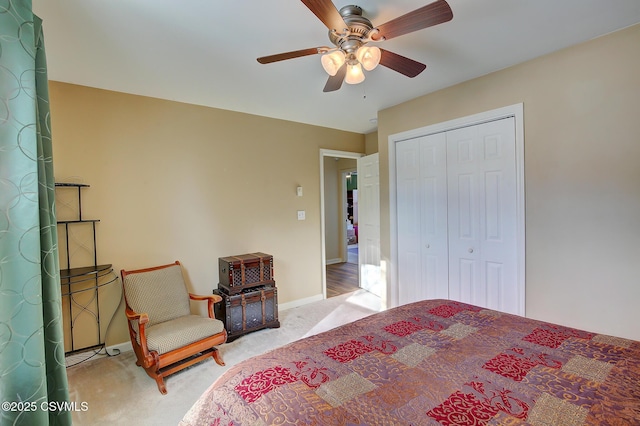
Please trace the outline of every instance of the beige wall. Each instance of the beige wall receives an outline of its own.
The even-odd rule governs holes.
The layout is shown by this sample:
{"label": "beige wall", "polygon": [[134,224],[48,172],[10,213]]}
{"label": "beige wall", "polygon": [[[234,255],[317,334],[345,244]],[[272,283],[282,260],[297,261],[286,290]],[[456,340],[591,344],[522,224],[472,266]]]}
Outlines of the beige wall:
{"label": "beige wall", "polygon": [[336,263],[335,260],[341,258],[340,249],[340,238],[341,234],[340,227],[341,224],[340,219],[341,195],[340,193],[338,163],[334,157],[324,157],[324,189],[325,195],[324,199],[325,217],[325,258],[328,263]]}
{"label": "beige wall", "polygon": [[375,131],[365,135],[365,154],[368,155],[373,154],[378,152],[378,133],[379,132]]}
{"label": "beige wall", "polygon": [[382,259],[388,259],[390,254],[388,138],[392,134],[517,103],[524,103],[526,219],[526,310],[528,316],[628,338],[640,339],[640,311],[637,307],[640,299],[640,119],[640,25],[473,80],[379,112],[379,145],[381,172],[381,199]]}
{"label": "beige wall", "polygon": [[[78,180],[91,185],[83,194],[83,218],[98,218],[98,263],[112,263],[115,270],[146,267],[181,260],[186,272],[190,290],[210,295],[218,282],[218,257],[258,251],[272,254],[280,304],[321,296],[321,259],[319,157],[321,148],[364,152],[364,135],[262,117],[55,82],[50,82],[50,92],[56,181]],[[106,343],[110,345],[128,340],[122,313],[118,312]],[[297,221],[296,210],[306,210],[306,221]],[[297,197],[295,188],[301,185],[305,196]]]}

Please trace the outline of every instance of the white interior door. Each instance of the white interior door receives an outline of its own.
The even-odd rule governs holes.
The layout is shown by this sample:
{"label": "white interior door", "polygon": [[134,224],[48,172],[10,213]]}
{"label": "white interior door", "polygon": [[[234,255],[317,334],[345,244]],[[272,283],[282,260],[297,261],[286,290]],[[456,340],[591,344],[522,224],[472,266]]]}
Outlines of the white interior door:
{"label": "white interior door", "polygon": [[449,287],[451,299],[512,313],[517,309],[517,253],[515,135],[514,117],[450,131],[446,133],[447,145],[447,162],[449,197],[448,210],[449,234]]}
{"label": "white interior door", "polygon": [[382,298],[386,297],[386,290],[380,269],[380,210],[379,153],[362,157],[357,160],[358,178],[358,246],[360,287],[365,289]]}
{"label": "white interior door", "polygon": [[407,303],[428,298],[448,298],[448,244],[447,221],[447,181],[446,140],[445,133],[439,133],[401,142],[397,145],[396,152],[398,223],[398,266],[399,296],[400,303]]}

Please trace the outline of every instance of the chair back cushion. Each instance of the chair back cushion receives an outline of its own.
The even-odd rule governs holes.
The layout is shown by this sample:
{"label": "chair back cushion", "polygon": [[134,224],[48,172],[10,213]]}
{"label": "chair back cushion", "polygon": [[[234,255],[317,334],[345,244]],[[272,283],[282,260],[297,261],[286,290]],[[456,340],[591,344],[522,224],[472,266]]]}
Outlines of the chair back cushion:
{"label": "chair back cushion", "polygon": [[190,314],[189,296],[184,282],[180,264],[144,272],[127,274],[123,282],[126,299],[131,309],[138,313],[147,313],[149,317],[148,327],[160,323]]}

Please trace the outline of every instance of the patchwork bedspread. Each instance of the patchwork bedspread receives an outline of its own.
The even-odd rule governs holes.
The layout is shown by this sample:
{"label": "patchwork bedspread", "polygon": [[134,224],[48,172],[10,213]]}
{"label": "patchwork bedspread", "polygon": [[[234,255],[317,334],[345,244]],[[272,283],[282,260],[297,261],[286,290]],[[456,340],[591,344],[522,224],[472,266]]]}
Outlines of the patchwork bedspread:
{"label": "patchwork bedspread", "polygon": [[385,311],[321,334],[306,338],[235,365],[214,383],[199,399],[184,417],[180,425],[486,425],[585,425],[640,425],[640,342],[587,332],[445,300],[427,300]]}

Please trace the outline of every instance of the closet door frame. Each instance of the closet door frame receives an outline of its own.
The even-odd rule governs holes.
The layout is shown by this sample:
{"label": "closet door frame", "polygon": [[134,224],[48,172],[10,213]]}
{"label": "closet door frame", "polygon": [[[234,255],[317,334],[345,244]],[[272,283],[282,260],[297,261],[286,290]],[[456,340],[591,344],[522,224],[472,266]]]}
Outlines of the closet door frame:
{"label": "closet door frame", "polygon": [[387,298],[390,307],[399,305],[398,257],[397,200],[396,189],[396,144],[411,139],[484,123],[509,117],[514,117],[515,121],[516,200],[517,248],[517,276],[518,302],[517,313],[525,316],[525,203],[524,180],[524,149],[523,104],[520,103],[504,107],[423,127],[391,135],[388,139],[389,169],[390,262],[386,265],[388,284],[388,293]]}

